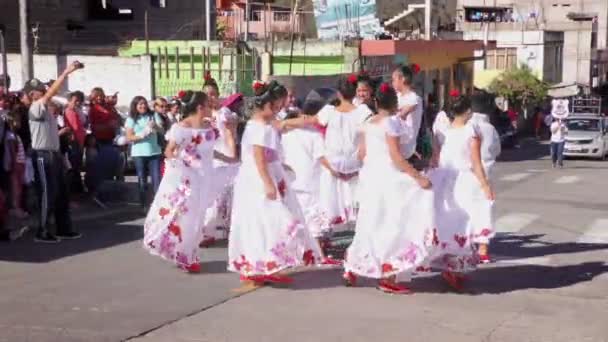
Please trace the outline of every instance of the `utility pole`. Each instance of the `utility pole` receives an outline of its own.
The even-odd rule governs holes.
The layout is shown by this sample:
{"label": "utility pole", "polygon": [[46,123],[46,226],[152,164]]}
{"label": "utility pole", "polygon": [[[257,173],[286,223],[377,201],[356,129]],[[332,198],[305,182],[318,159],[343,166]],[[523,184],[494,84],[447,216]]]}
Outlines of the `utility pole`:
{"label": "utility pole", "polygon": [[5,40],[6,32],[5,26],[2,24],[0,24],[0,52],[2,55],[2,74],[4,77],[5,87],[6,85],[8,89],[8,76],[7,57],[6,44]]}
{"label": "utility pole", "polygon": [[206,18],[205,23],[206,21],[206,38],[207,42],[212,40],[212,36],[211,21],[212,15],[211,0],[205,0]]}
{"label": "utility pole", "polygon": [[245,34],[244,41],[247,42],[248,42],[249,38],[249,32],[250,28],[249,25],[250,13],[251,9],[250,6],[250,1],[248,0],[246,0],[245,13],[245,26],[246,26],[245,30]]}
{"label": "utility pole", "polygon": [[32,62],[32,58],[29,40],[28,17],[27,13],[28,11],[27,4],[27,0],[19,0],[19,8],[20,30],[21,57],[22,71],[22,84],[29,80],[33,78]]}
{"label": "utility pole", "polygon": [[432,0],[425,0],[425,40],[431,40],[432,38],[431,25],[431,14]]}

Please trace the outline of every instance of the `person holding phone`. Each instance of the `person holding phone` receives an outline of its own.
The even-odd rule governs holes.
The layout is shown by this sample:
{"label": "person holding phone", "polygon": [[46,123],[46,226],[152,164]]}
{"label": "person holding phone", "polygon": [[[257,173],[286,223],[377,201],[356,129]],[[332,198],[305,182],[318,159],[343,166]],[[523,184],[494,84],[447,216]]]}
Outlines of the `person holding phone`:
{"label": "person holding phone", "polygon": [[150,110],[147,100],[141,96],[136,96],[132,101],[130,107],[129,116],[125,124],[127,140],[132,143],[131,148],[131,156],[133,157],[138,178],[139,193],[141,205],[144,209],[146,205],[147,183],[147,176],[150,175],[154,194],[156,193],[160,184],[160,168],[162,149],[159,143],[158,135],[164,136],[163,122],[159,114]]}

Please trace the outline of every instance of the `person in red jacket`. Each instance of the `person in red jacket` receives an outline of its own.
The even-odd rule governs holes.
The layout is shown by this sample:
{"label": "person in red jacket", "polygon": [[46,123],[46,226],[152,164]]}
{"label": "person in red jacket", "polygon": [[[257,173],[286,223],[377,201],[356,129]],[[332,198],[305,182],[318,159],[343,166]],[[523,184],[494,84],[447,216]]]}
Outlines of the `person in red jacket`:
{"label": "person in red jacket", "polygon": [[114,144],[114,140],[119,130],[121,123],[121,118],[113,105],[114,100],[111,96],[112,102],[108,102],[104,92],[101,88],[94,88],[91,93],[90,98],[89,120],[91,126],[92,134],[95,138],[98,150],[97,154],[93,188],[89,190],[95,198],[99,186],[103,181],[111,179],[116,175],[120,161],[120,153],[118,149]]}

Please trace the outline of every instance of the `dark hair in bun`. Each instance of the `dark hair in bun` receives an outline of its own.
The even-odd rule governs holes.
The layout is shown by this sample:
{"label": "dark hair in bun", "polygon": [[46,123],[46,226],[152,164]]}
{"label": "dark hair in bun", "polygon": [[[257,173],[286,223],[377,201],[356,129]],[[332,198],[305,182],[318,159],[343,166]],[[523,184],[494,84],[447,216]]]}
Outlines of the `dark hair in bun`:
{"label": "dark hair in bun", "polygon": [[351,101],[356,95],[356,90],[358,82],[358,77],[355,75],[351,75],[347,77],[342,77],[338,82],[337,89],[344,99]]}
{"label": "dark hair in bun", "polygon": [[399,73],[403,78],[404,83],[408,85],[411,85],[413,80],[414,74],[413,70],[407,65],[402,65],[398,67],[393,71]]}
{"label": "dark hair in bun", "polygon": [[377,108],[380,109],[386,110],[392,113],[397,110],[398,106],[398,97],[396,92],[394,88],[387,83],[382,83],[378,88],[375,94]]}
{"label": "dark hair in bun", "polygon": [[472,105],[471,106],[471,101],[468,97],[461,95],[452,99],[451,108],[452,115],[455,117],[465,114],[467,111],[471,109]]}
{"label": "dark hair in bun", "polygon": [[204,77],[203,89],[207,87],[210,87],[214,88],[219,94],[219,87],[215,79],[212,77],[210,72],[208,70]]}
{"label": "dark hair in bun", "polygon": [[261,109],[268,103],[275,101],[280,98],[279,94],[281,94],[283,90],[287,92],[285,88],[276,81],[272,81],[269,83],[258,83],[254,84],[254,92],[253,107],[257,109]]}
{"label": "dark hair in bun", "polygon": [[185,115],[189,115],[196,112],[199,105],[203,105],[207,103],[208,99],[207,95],[201,91],[194,91],[188,90],[185,95],[181,98],[183,109]]}

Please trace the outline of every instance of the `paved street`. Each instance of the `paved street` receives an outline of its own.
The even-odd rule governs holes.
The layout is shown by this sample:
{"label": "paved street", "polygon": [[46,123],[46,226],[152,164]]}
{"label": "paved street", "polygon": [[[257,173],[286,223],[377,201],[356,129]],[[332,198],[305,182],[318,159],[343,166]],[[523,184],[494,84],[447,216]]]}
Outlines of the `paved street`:
{"label": "paved street", "polygon": [[491,247],[496,262],[472,273],[467,293],[454,294],[435,276],[416,279],[412,285],[416,293],[411,296],[390,296],[375,290],[371,280],[354,289],[342,287],[339,269],[306,270],[295,274],[296,283],[288,288],[263,288],[250,292],[235,291],[239,286],[238,276],[225,272],[226,247],[222,246],[201,250],[205,274],[187,275],[141,249],[142,226],[141,214],[128,208],[98,217],[82,217],[77,223],[85,235],[84,239],[53,245],[32,244],[30,236],[13,243],[0,245],[0,341],[131,341],[144,342],[245,341],[454,341],[539,342],[608,341],[606,315],[608,308],[608,162],[568,160],[564,170],[552,170],[546,157],[548,146],[527,143],[519,150],[505,152],[494,177],[497,191],[497,229],[501,232]]}

